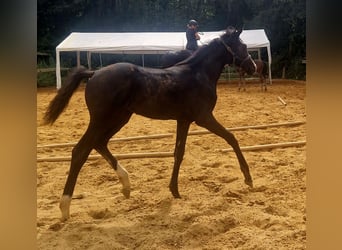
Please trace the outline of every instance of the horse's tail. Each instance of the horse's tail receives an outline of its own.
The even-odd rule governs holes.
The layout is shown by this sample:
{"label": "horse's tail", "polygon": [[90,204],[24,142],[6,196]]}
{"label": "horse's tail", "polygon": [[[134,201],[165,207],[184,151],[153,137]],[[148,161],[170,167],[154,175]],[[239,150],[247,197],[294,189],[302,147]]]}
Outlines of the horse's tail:
{"label": "horse's tail", "polygon": [[44,116],[44,124],[53,124],[68,104],[71,97],[74,92],[80,84],[83,79],[93,77],[94,71],[87,70],[84,66],[77,68],[72,71],[67,78],[66,84],[65,84],[59,89],[57,94],[54,98],[50,103]]}

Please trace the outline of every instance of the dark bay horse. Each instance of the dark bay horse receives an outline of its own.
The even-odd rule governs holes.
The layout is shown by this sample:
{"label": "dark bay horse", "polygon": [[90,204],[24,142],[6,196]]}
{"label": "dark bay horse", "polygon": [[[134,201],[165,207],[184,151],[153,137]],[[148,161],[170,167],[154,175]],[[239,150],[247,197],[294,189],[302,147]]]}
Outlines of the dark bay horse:
{"label": "dark bay horse", "polygon": [[170,67],[176,64],[177,63],[182,61],[188,58],[193,53],[189,50],[178,50],[180,51],[175,51],[169,52],[165,54],[161,57],[161,67],[164,68]]}
{"label": "dark bay horse", "polygon": [[248,53],[246,45],[239,38],[241,31],[228,31],[220,37],[212,41],[207,45],[202,47],[186,60],[166,69],[145,68],[129,63],[118,63],[104,67],[96,71],[90,71],[83,67],[78,68],[69,75],[66,83],[59,90],[57,94],[51,102],[44,116],[45,124],[52,124],[63,111],[72,95],[83,79],[88,79],[85,90],[85,99],[90,115],[90,120],[87,130],[72,151],[72,158],[69,172],[60,202],[60,207],[62,214],[62,220],[68,220],[70,212],[70,204],[79,172],[93,148],[102,155],[116,172],[123,187],[122,192],[127,199],[130,195],[130,184],[128,173],[110,152],[107,146],[108,141],[129,121],[133,113],[147,117],[160,120],[172,119],[177,121],[177,130],[174,154],[174,165],[169,187],[172,194],[175,198],[181,198],[178,189],[178,174],[185,150],[186,139],[190,124],[194,122],[221,137],[234,149],[247,185],[253,186],[252,178],[249,171],[249,167],[233,134],[216,121],[212,113],[217,100],[216,85],[218,79],[225,64],[230,64],[234,61],[249,74],[253,74],[256,69],[255,64]]}
{"label": "dark bay horse", "polygon": [[[261,86],[261,90],[263,90],[267,91],[266,80],[268,77],[268,68],[266,62],[263,61],[258,59],[255,59],[254,61],[256,65],[256,73],[254,74],[257,74],[260,80]],[[244,69],[240,67],[236,67],[236,69],[239,74],[240,79],[238,89],[240,91],[242,85],[244,92],[246,89],[246,84],[245,75],[246,73]]]}

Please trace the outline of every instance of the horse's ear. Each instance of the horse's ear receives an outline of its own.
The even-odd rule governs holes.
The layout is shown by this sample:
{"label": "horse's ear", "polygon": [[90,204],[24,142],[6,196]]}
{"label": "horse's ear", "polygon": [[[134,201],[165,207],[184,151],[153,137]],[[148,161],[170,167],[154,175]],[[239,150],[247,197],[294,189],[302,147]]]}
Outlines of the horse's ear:
{"label": "horse's ear", "polygon": [[236,28],[232,26],[228,26],[226,30],[226,34],[229,35],[230,35],[236,32]]}
{"label": "horse's ear", "polygon": [[237,28],[237,32],[236,30],[238,36],[242,33],[243,29],[243,27],[238,29]]}

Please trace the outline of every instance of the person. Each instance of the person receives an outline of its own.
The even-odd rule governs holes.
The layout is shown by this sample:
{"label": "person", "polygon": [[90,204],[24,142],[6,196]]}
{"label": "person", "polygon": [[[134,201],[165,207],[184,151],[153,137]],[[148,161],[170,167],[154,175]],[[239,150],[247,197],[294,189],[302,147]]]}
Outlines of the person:
{"label": "person", "polygon": [[196,20],[190,20],[187,25],[186,36],[187,40],[186,49],[191,51],[192,52],[193,52],[198,49],[197,39],[198,40],[200,40],[200,37],[197,30],[198,26],[198,24]]}

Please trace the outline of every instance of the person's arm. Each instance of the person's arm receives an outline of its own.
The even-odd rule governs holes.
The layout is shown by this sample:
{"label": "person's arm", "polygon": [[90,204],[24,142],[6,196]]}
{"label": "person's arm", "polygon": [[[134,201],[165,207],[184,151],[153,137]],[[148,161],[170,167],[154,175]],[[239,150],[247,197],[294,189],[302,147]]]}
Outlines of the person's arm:
{"label": "person's arm", "polygon": [[198,32],[195,32],[195,36],[196,40],[200,40],[200,36]]}

